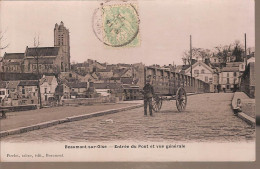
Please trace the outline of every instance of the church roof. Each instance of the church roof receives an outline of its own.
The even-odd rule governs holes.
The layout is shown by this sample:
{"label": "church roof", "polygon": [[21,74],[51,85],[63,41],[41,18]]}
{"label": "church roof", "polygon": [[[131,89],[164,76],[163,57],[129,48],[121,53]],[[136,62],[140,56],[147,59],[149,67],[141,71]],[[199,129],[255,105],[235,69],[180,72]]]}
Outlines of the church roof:
{"label": "church roof", "polygon": [[24,53],[5,53],[3,57],[3,59],[23,59],[24,57]]}
{"label": "church roof", "polygon": [[59,51],[59,47],[35,47],[31,48],[27,48],[26,53],[25,52],[26,56],[38,56],[36,55],[43,56],[57,56]]}

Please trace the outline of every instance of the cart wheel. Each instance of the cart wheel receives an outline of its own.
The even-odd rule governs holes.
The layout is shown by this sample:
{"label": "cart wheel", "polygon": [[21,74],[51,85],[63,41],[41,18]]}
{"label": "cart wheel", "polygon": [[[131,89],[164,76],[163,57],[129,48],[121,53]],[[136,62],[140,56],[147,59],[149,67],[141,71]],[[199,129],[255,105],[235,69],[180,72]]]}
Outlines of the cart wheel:
{"label": "cart wheel", "polygon": [[181,88],[178,88],[176,95],[176,105],[179,112],[184,111],[186,107],[187,103],[187,96],[185,91],[183,87],[179,87]]}
{"label": "cart wheel", "polygon": [[152,103],[153,109],[155,112],[161,111],[160,110],[162,106],[162,100],[159,96],[155,95],[152,99]]}

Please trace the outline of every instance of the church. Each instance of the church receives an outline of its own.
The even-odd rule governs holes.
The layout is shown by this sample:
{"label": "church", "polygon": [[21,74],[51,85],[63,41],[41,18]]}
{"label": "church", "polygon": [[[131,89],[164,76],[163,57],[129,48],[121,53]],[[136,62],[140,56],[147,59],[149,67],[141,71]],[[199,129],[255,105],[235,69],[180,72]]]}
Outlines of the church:
{"label": "church", "polygon": [[69,30],[65,27],[63,22],[61,21],[59,25],[56,22],[54,30],[54,47],[26,47],[25,53],[5,53],[3,57],[3,72],[26,73],[37,73],[37,65],[38,63],[39,73],[55,73],[66,72],[70,71],[70,43]]}

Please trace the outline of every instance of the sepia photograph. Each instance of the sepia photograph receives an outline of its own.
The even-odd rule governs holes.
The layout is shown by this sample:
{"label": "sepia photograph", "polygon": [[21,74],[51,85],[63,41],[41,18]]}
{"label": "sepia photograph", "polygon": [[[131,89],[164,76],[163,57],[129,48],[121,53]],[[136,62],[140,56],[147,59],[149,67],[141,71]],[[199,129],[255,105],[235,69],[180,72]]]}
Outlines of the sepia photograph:
{"label": "sepia photograph", "polygon": [[127,161],[131,162],[168,161],[256,161],[256,115],[255,90],[256,86],[255,63],[255,2],[251,0],[135,0],[87,0],[83,1],[0,1],[0,162],[19,162],[66,161],[77,162],[82,161],[101,162]]}

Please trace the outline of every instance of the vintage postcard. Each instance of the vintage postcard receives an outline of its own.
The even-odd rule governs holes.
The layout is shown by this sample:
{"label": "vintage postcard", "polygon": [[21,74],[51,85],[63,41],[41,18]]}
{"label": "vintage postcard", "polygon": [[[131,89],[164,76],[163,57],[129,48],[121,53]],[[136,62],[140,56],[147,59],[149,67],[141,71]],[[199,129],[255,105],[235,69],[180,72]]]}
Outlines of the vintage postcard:
{"label": "vintage postcard", "polygon": [[87,0],[83,1],[0,1],[0,162],[28,162],[69,161],[74,162],[139,161],[255,161],[255,144],[256,140],[255,117],[255,4],[254,0],[167,0],[163,1],[157,0]]}

